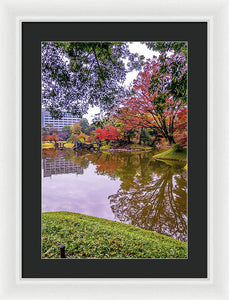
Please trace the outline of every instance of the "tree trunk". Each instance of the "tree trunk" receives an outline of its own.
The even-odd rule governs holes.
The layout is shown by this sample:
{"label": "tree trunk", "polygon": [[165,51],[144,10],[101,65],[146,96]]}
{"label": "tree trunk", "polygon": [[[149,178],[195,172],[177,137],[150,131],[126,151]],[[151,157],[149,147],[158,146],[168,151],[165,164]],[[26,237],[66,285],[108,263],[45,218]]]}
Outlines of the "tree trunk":
{"label": "tree trunk", "polygon": [[168,140],[170,145],[175,144],[175,142],[173,136],[168,136]]}

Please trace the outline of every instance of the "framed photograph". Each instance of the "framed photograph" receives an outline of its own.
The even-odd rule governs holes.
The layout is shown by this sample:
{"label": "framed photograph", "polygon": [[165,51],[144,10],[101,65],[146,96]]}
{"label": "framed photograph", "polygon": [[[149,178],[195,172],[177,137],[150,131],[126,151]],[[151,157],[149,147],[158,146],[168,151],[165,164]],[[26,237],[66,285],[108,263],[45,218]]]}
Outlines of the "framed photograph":
{"label": "framed photograph", "polygon": [[[227,197],[228,173],[226,150],[229,146],[227,136],[229,128],[227,120],[228,104],[227,97],[228,49],[229,7],[227,1],[185,1],[181,6],[179,1],[144,1],[140,3],[134,3],[127,0],[113,5],[100,1],[93,6],[91,2],[85,1],[80,3],[76,1],[57,2],[55,6],[50,1],[38,1],[1,1],[0,29],[2,34],[1,61],[1,109],[2,139],[4,143],[1,148],[1,196],[2,202],[1,229],[0,294],[2,299],[58,299],[78,297],[82,299],[148,299],[153,296],[162,299],[227,299],[229,294],[228,285],[228,201]],[[131,49],[129,43],[166,42],[187,42],[188,53],[187,58],[188,85],[187,90],[188,138],[187,195],[187,258],[127,258],[122,254],[122,258],[78,258],[66,239],[65,230],[66,226],[61,228],[61,240],[56,243],[58,251],[53,251],[53,243],[47,250],[42,248],[49,245],[51,234],[46,236],[41,232],[49,227],[42,221],[42,206],[47,221],[57,211],[64,210],[74,214],[88,216],[87,221],[102,219],[109,224],[119,223],[122,228],[132,226],[133,230],[160,237],[165,236],[164,241],[174,239],[164,231],[158,233],[154,230],[145,229],[124,220],[110,219],[103,215],[91,214],[84,210],[93,207],[84,202],[80,203],[81,210],[68,210],[66,206],[49,210],[42,195],[42,180],[52,183],[63,176],[74,177],[74,184],[77,179],[82,180],[86,172],[93,168],[104,174],[94,174],[108,179],[110,184],[118,183],[120,179],[107,172],[109,167],[115,168],[109,163],[105,168],[92,160],[78,167],[80,154],[75,164],[69,157],[64,157],[67,170],[76,168],[78,173],[53,174],[56,157],[42,157],[42,145],[47,143],[56,144],[52,141],[42,139],[42,58],[42,42],[54,43],[76,43],[103,42],[108,43],[117,42],[126,44]],[[49,163],[49,175],[44,177],[42,159]],[[63,216],[53,221],[54,229],[63,224]],[[64,195],[59,186],[59,190],[55,189],[50,194]],[[116,216],[130,216],[137,221],[134,209],[132,215],[120,214]],[[92,187],[83,185],[86,196]],[[82,236],[86,243],[83,255],[88,245],[88,236]],[[195,42],[202,33],[198,48]],[[66,52],[69,44],[61,44]],[[69,191],[69,183],[61,189]],[[66,258],[60,258],[64,248]],[[140,57],[139,51],[130,51]],[[200,59],[198,66],[192,61]],[[62,154],[66,150],[62,144],[64,150],[58,149]],[[55,229],[53,238],[58,237]],[[119,188],[111,194],[116,195]],[[192,31],[187,30],[189,23]],[[83,30],[78,30],[79,26],[83,26]],[[158,177],[164,175],[158,171]],[[147,250],[143,246],[142,253]],[[176,28],[172,34],[171,28]],[[176,181],[176,174],[172,183]],[[98,206],[94,212],[98,213]]]}
{"label": "framed photograph", "polygon": [[[22,252],[22,278],[119,278],[207,278],[207,22],[130,22],[126,23],[120,22],[22,22],[22,79],[23,131]],[[34,201],[30,200],[32,191],[36,191]]]}

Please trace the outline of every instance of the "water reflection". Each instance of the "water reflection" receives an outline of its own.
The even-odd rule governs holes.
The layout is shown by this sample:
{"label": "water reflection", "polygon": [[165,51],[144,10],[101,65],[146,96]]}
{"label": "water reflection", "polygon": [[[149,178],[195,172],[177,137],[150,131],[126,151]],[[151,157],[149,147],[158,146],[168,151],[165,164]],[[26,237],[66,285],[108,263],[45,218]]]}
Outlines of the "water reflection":
{"label": "water reflection", "polygon": [[80,166],[76,164],[75,164],[71,161],[65,160],[64,157],[60,156],[56,157],[58,158],[52,159],[48,159],[50,158],[43,159],[43,169],[44,171],[43,176],[46,177],[50,177],[55,174],[66,174],[70,173],[83,174],[83,168]]}
{"label": "water reflection", "polygon": [[[115,220],[127,223],[149,230],[151,230],[171,236],[181,240],[187,240],[187,178],[186,173],[183,168],[185,164],[160,162],[152,159],[152,153],[137,153],[119,152],[113,153],[109,152],[105,153],[78,153],[71,150],[57,152],[53,150],[51,153],[43,152],[43,157],[44,177],[62,173],[61,184],[60,180],[55,184],[56,194],[47,196],[52,184],[44,181],[43,188],[44,206],[47,210],[68,210]],[[63,200],[60,192],[64,185],[68,193],[66,193],[68,199]],[[73,173],[81,175],[76,178],[69,177],[66,173]],[[66,200],[69,206],[66,209]]]}
{"label": "water reflection", "polygon": [[136,176],[131,184],[127,188],[126,186],[119,189],[116,194],[109,196],[112,210],[114,214],[119,220],[148,230],[152,230],[164,234],[169,235],[181,240],[186,240],[187,236],[187,195],[186,191],[187,183],[186,174],[178,168],[166,165],[165,163],[153,162],[149,164],[147,173],[151,171],[151,176],[145,173],[141,173]]}

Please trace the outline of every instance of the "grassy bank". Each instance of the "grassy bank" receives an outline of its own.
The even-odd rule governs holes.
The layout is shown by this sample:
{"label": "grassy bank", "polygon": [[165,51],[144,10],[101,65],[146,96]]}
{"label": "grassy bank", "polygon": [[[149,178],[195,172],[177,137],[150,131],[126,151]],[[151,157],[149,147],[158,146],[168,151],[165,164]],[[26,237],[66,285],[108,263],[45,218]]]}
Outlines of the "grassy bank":
{"label": "grassy bank", "polygon": [[66,253],[74,258],[187,258],[187,244],[169,237],[145,230],[129,225],[94,217],[84,215],[76,213],[62,212],[42,213],[42,258],[60,258],[59,245],[64,244],[66,248]]}
{"label": "grassy bank", "polygon": [[187,148],[184,148],[183,151],[176,151],[172,148],[170,148],[170,149],[164,152],[158,154],[154,156],[155,158],[160,159],[169,159],[174,160],[187,161]]}

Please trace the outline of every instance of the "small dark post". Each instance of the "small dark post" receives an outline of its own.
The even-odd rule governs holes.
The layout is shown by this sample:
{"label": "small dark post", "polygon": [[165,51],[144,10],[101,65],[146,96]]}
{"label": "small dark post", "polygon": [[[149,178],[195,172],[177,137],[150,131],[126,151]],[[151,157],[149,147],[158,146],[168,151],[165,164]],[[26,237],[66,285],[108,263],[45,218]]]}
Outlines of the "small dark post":
{"label": "small dark post", "polygon": [[65,258],[65,245],[60,245],[60,254],[61,258]]}

